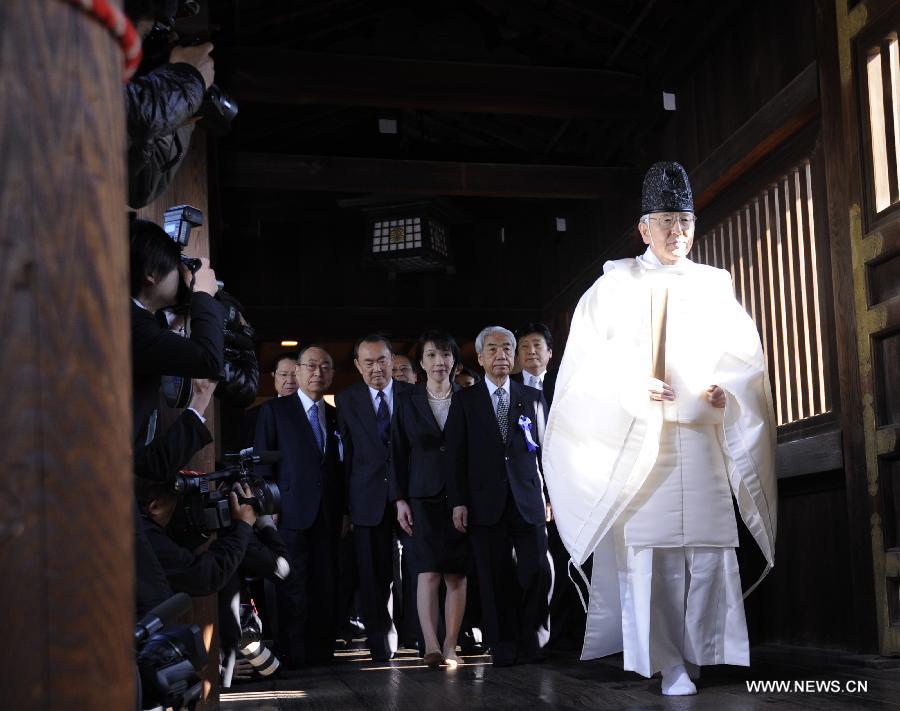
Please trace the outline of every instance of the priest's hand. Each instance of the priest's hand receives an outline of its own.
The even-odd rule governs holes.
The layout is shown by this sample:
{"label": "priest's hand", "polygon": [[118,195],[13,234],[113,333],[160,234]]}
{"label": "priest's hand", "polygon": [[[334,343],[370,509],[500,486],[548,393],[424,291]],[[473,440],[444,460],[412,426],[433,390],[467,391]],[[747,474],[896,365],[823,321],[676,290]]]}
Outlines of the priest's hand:
{"label": "priest's hand", "polygon": [[467,525],[467,506],[457,506],[453,508],[452,514],[452,518],[454,526],[460,533],[466,533]]}
{"label": "priest's hand", "polygon": [[655,378],[651,378],[648,390],[651,400],[660,401],[675,401],[675,394],[673,389],[670,384],[665,383],[660,380]]}
{"label": "priest's hand", "polygon": [[548,523],[553,521],[553,513],[551,504],[547,501],[545,504],[545,521]]}
{"label": "priest's hand", "polygon": [[413,520],[410,505],[404,500],[401,499],[396,501],[397,513],[397,519],[400,526],[408,535],[412,536],[412,532]]}
{"label": "priest's hand", "polygon": [[712,385],[707,388],[706,393],[707,399],[712,406],[720,409],[726,407],[726,395],[724,390],[720,387],[716,385]]}

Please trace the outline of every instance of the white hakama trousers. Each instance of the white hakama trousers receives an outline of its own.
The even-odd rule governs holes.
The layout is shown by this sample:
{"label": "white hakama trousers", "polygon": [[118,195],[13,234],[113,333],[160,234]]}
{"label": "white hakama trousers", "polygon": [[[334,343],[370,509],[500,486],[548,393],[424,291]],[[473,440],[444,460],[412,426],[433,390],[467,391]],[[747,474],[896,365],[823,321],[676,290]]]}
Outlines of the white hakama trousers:
{"label": "white hakama trousers", "polygon": [[626,547],[619,574],[624,668],[648,677],[661,670],[685,662],[696,667],[712,664],[749,665],[749,649],[738,568],[734,548],[697,547],[675,548]]}
{"label": "white hakama trousers", "polygon": [[737,529],[725,464],[715,425],[695,425],[666,422],[663,427],[658,458],[640,492],[630,501],[610,533],[600,542],[595,553],[583,660],[623,650],[624,668],[649,677],[656,672],[681,663],[698,666],[716,664],[749,665],[749,648],[736,552]]}

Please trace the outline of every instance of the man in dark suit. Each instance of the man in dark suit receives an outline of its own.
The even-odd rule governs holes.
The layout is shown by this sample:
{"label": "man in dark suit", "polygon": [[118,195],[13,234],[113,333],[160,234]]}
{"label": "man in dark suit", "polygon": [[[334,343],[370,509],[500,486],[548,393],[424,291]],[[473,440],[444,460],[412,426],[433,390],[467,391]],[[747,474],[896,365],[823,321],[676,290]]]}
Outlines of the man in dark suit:
{"label": "man in dark suit", "polygon": [[[278,354],[272,362],[272,368],[271,373],[276,397],[280,398],[294,395],[297,391],[298,387],[297,379],[298,355],[297,351],[285,351]],[[243,432],[244,436],[239,448],[247,446],[252,446],[255,438],[256,426],[262,404],[243,410]]]}
{"label": "man in dark suit", "polygon": [[541,661],[538,633],[546,614],[549,573],[546,530],[546,499],[539,467],[537,421],[541,394],[509,379],[515,352],[515,336],[505,328],[494,326],[484,329],[475,340],[476,352],[487,377],[483,382],[454,394],[445,431],[452,464],[447,488],[456,528],[469,534],[481,591],[483,629],[496,667]]}
{"label": "man in dark suit", "polygon": [[[548,630],[550,647],[562,649],[578,649],[583,642],[586,617],[576,589],[568,580],[568,567],[569,555],[558,533],[555,522],[551,519],[548,523],[548,544],[554,571],[550,593]],[[553,355],[553,337],[548,327],[544,323],[535,322],[526,324],[516,332],[518,361],[522,368],[521,372],[511,376],[515,380],[542,391],[546,405],[545,419],[552,405],[557,376],[557,372],[547,370]]]}
{"label": "man in dark suit", "polygon": [[[328,663],[332,658],[336,630],[334,606],[337,581],[337,548],[341,532],[344,503],[344,481],[341,463],[336,410],[322,400],[333,379],[333,359],[323,348],[311,345],[301,350],[297,372],[298,389],[295,395],[269,400],[260,409],[254,447],[260,450],[279,450],[282,458],[272,469],[282,495],[279,529],[291,555],[291,571],[280,591],[280,644],[290,667]],[[267,475],[266,467],[259,467],[260,473]]]}
{"label": "man in dark suit", "polygon": [[548,367],[553,355],[553,339],[549,328],[543,323],[534,322],[526,324],[516,332],[517,348],[517,358],[522,369],[519,373],[509,376],[514,380],[542,391],[548,408],[552,403],[556,380],[556,371],[548,372]]}
{"label": "man in dark suit", "polygon": [[396,515],[388,496],[388,470],[391,455],[390,436],[393,401],[396,394],[415,387],[392,379],[392,350],[390,342],[380,335],[369,335],[358,340],[354,347],[354,363],[364,380],[347,388],[337,395],[336,402],[345,455],[345,469],[347,481],[347,496],[357,560],[360,610],[373,660],[385,661],[391,658],[396,650],[396,634],[388,607],[393,579],[394,524]]}

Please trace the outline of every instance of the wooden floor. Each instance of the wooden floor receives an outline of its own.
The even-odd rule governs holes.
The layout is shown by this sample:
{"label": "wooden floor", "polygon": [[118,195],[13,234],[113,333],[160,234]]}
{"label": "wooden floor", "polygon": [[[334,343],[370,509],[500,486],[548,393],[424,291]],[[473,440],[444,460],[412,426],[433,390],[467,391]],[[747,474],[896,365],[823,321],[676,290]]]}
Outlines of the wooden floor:
{"label": "wooden floor", "polygon": [[[452,671],[426,669],[412,650],[401,650],[396,660],[385,664],[373,663],[363,649],[343,652],[332,666],[281,675],[276,681],[244,682],[221,694],[221,708],[226,711],[281,711],[310,708],[322,711],[428,711],[484,709],[497,710],[567,710],[596,709],[623,710],[703,709],[731,711],[802,709],[826,711],[845,709],[900,709],[900,660],[867,656],[852,656],[835,652],[771,646],[753,649],[751,668],[706,667],[697,683],[698,696],[675,698],[661,696],[659,679],[646,679],[621,669],[621,656],[587,662],[578,661],[576,653],[551,653],[545,663],[494,669],[487,657],[466,657],[464,666]],[[817,682],[842,687],[839,691],[778,693],[747,691],[749,681]],[[865,683],[868,688],[855,694],[847,690]]]}

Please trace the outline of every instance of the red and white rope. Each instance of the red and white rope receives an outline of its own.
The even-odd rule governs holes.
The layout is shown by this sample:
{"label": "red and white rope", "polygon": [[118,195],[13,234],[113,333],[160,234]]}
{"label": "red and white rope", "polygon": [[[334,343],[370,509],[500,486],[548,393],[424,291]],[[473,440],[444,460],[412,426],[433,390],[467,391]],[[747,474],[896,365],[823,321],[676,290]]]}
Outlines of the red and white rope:
{"label": "red and white rope", "polygon": [[123,12],[108,0],[64,0],[70,4],[81,8],[106,27],[117,40],[122,48],[124,56],[124,66],[123,79],[127,82],[135,72],[141,61],[142,57],[141,40],[133,24]]}

